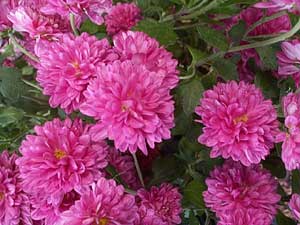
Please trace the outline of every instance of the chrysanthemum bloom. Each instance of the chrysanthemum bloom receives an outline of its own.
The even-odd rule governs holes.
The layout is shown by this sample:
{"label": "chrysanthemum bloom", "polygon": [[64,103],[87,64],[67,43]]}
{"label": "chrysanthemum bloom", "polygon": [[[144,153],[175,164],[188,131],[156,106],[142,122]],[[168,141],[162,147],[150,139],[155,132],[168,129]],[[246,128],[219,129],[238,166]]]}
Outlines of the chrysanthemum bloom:
{"label": "chrysanthemum bloom", "polygon": [[8,14],[8,19],[13,23],[13,27],[16,31],[20,32],[24,32],[28,34],[31,38],[36,39],[42,38],[47,39],[52,39],[55,35],[59,35],[62,33],[71,31],[70,25],[68,21],[63,19],[58,14],[51,16],[45,15],[41,13],[39,8],[35,7],[30,7],[18,6]]}
{"label": "chrysanthemum bloom", "polygon": [[291,93],[283,98],[283,109],[285,117],[285,124],[287,131],[280,133],[277,137],[277,141],[283,141],[282,148],[282,159],[284,163],[287,170],[300,169],[300,127],[299,129],[300,123],[300,94]]}
{"label": "chrysanthemum bloom", "polygon": [[298,88],[300,84],[300,67],[299,69],[298,65],[300,62],[300,40],[296,39],[291,41],[286,41],[281,44],[281,47],[282,51],[278,53],[277,52],[278,65],[279,63],[278,71],[278,75],[283,77],[292,76]]}
{"label": "chrysanthemum bloom", "polygon": [[90,137],[89,130],[90,126],[83,124],[81,120],[77,119],[73,122],[69,119],[62,121],[55,119],[53,121],[47,122],[42,126],[35,126],[36,135],[27,135],[25,140],[21,143],[20,151],[22,155],[16,162],[20,168],[21,177],[23,180],[22,184],[24,191],[35,196],[43,196],[50,203],[54,205],[63,201],[64,195],[83,185],[88,185],[98,179],[102,176],[101,169],[107,167],[107,147],[101,142],[93,142]]}
{"label": "chrysanthemum bloom", "polygon": [[98,72],[98,77],[91,82],[85,93],[86,102],[81,105],[80,109],[82,113],[93,117],[100,121],[91,130],[92,138],[96,140],[102,140],[106,138],[113,140],[116,148],[123,152],[129,150],[132,154],[139,149],[145,154],[147,154],[147,147],[146,143],[153,149],[156,143],[160,142],[164,139],[168,139],[172,136],[170,130],[174,125],[174,103],[168,89],[161,85],[161,80],[157,79],[155,72],[150,72],[142,65],[136,65],[129,61],[121,62],[116,60],[114,63],[101,67]]}
{"label": "chrysanthemum bloom", "polygon": [[107,180],[104,178],[100,178],[97,183],[92,184],[91,188],[82,194],[80,200],[76,201],[74,205],[70,209],[66,211],[61,214],[61,221],[57,224],[62,225],[83,225],[81,224],[90,225],[98,224],[101,225],[108,225],[112,224],[133,225],[138,215],[134,196],[127,194],[125,194],[123,186],[119,185],[118,186],[114,180]]}
{"label": "chrysanthemum bloom", "polygon": [[275,138],[279,131],[276,111],[270,100],[265,100],[261,91],[253,85],[242,82],[231,81],[227,83],[219,83],[211,90],[204,91],[203,97],[200,101],[200,106],[196,108],[196,113],[201,116],[201,120],[196,120],[204,125],[203,134],[197,139],[201,143],[212,148],[210,156],[214,158],[221,156],[226,159],[231,158],[235,161],[240,161],[246,166],[253,164],[257,164],[269,154],[270,150],[274,146]]}
{"label": "chrysanthemum bloom", "polygon": [[137,199],[139,203],[140,224],[147,225],[171,225],[180,224],[181,220],[180,215],[182,211],[181,204],[181,199],[182,197],[177,188],[174,187],[170,184],[165,183],[158,187],[154,187],[156,186],[151,187],[150,192],[144,189],[140,189],[137,193]]}
{"label": "chrysanthemum bloom", "polygon": [[178,63],[177,60],[173,59],[171,53],[167,51],[162,47],[160,47],[158,42],[154,39],[142,32],[137,32],[129,31],[127,32],[123,32],[119,34],[114,36],[115,51],[119,53],[122,61],[126,60],[130,60],[137,65],[145,65],[148,70],[155,73],[154,74],[158,79],[163,80],[163,85],[167,88],[171,89],[177,86],[179,80],[178,76],[179,72],[176,68]]}
{"label": "chrysanthemum bloom", "polygon": [[51,107],[57,107],[59,106],[68,113],[78,109],[80,104],[86,100],[83,93],[85,91],[90,80],[96,76],[96,66],[105,61],[109,56],[110,44],[106,39],[100,40],[93,36],[89,36],[86,32],[75,38],[72,34],[64,34],[59,42],[52,42],[47,46],[45,46],[47,51],[39,51],[44,52],[39,56],[40,60],[40,65],[37,74],[37,80],[43,89],[43,93],[50,96],[49,102]]}
{"label": "chrysanthemum bloom", "polygon": [[108,158],[109,164],[112,165],[120,177],[128,186],[130,188],[135,190],[141,187],[136,170],[132,156],[125,154],[121,153],[112,147],[109,151]]}
{"label": "chrysanthemum bloom", "polygon": [[272,9],[280,11],[281,10],[288,10],[294,12],[296,7],[297,8],[300,9],[300,1],[298,0],[268,0],[270,1],[257,3],[253,6],[257,8],[268,9]]}
{"label": "chrysanthemum bloom", "polygon": [[93,22],[99,25],[103,24],[104,23],[103,14],[108,12],[109,10],[112,6],[112,0],[58,0],[48,0],[47,3],[41,10],[43,13],[51,15],[55,15],[57,13],[63,16],[68,18],[71,12],[73,14],[81,20],[84,16],[85,15],[89,17]]}
{"label": "chrysanthemum bloom", "polygon": [[[261,225],[270,225],[275,215],[276,215],[277,205],[281,197],[276,193],[277,187],[277,183],[276,181],[267,170],[263,169],[258,165],[253,165],[249,167],[246,167],[237,162],[229,161],[224,162],[223,166],[215,168],[210,174],[210,177],[205,180],[208,187],[207,191],[203,192],[204,200],[207,207],[211,208],[212,211],[216,213],[217,217],[221,220],[220,224],[224,225],[227,224],[238,225],[253,224],[251,223],[246,223],[255,215],[262,215]],[[235,222],[233,223],[225,223],[227,222]]]}
{"label": "chrysanthemum bloom", "polygon": [[2,31],[12,26],[11,22],[8,20],[7,16],[11,10],[18,6],[18,0],[1,0],[0,3],[0,13],[1,11],[0,18],[0,31]]}
{"label": "chrysanthemum bloom", "polygon": [[296,194],[293,194],[288,205],[289,205],[289,207],[292,212],[293,216],[296,219],[294,220],[300,221],[300,195]]}
{"label": "chrysanthemum bloom", "polygon": [[141,13],[139,8],[133,3],[118,3],[117,5],[113,6],[109,12],[105,17],[105,21],[107,32],[111,35],[113,35],[120,32],[121,31],[127,31],[138,23],[141,19]]}
{"label": "chrysanthemum bloom", "polygon": [[15,163],[17,156],[14,154],[10,157],[7,151],[3,151],[0,156],[0,225],[17,225],[22,224],[27,225],[31,225],[30,208],[30,204],[28,196],[24,193],[21,187],[20,179],[19,175],[19,171]]}

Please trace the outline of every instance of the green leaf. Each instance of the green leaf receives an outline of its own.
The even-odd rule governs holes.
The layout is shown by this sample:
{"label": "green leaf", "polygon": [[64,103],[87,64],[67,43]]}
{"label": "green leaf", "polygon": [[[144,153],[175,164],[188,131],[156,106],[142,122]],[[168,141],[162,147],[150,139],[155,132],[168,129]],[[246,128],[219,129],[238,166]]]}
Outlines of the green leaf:
{"label": "green leaf", "polygon": [[272,175],[277,177],[278,178],[284,178],[286,176],[286,172],[285,167],[281,159],[278,157],[270,156],[272,157],[268,157],[264,162],[263,160],[263,167],[270,171],[272,174]]}
{"label": "green leaf", "polygon": [[193,66],[196,65],[197,62],[206,57],[207,57],[207,53],[204,52],[197,49],[193,48],[190,46],[188,46],[188,49],[192,57],[192,61],[191,65]]}
{"label": "green leaf", "polygon": [[152,180],[149,185],[153,185],[162,183],[163,182],[169,182],[174,180],[182,175],[184,171],[184,167],[183,166],[177,167],[182,164],[180,162],[176,157],[172,156],[167,156],[165,157],[161,157],[155,160],[153,164],[152,169],[154,175]]}
{"label": "green leaf", "polygon": [[167,23],[159,23],[155,20],[150,19],[147,19],[140,21],[137,26],[134,27],[134,30],[139,31],[145,32],[146,33],[150,36],[154,38],[162,45],[167,46],[175,43],[177,39],[177,35],[173,30],[173,28],[171,24]]}
{"label": "green leaf", "polygon": [[296,222],[282,214],[283,213],[279,212],[276,217],[276,225],[296,225]]}
{"label": "green leaf", "polygon": [[182,101],[182,105],[184,113],[188,116],[192,114],[195,110],[195,109],[199,102],[200,97],[201,97],[204,90],[204,89],[201,82],[202,81],[197,78],[194,78],[187,82],[181,84],[179,87],[178,92],[179,90],[179,95]]}
{"label": "green leaf", "polygon": [[27,86],[25,85],[21,79],[22,75],[20,71],[14,68],[0,68],[0,78],[2,81],[0,87],[0,91],[3,96],[14,102],[18,100],[21,96],[27,92]]}
{"label": "green leaf", "polygon": [[246,32],[246,26],[245,22],[241,20],[240,22],[239,20],[239,23],[233,26],[229,33],[230,37],[234,43],[239,44],[243,37]]}
{"label": "green leaf", "polygon": [[[91,20],[88,19],[84,21],[81,26],[80,29],[81,32],[86,32],[90,34],[96,34],[99,30],[100,32],[100,26],[99,26],[91,21]],[[105,32],[105,29],[104,30]]]}
{"label": "green leaf", "polygon": [[224,51],[226,51],[228,48],[229,47],[227,39],[224,34],[221,33],[221,32],[207,26],[198,26],[197,29],[199,35],[202,40],[203,40],[209,45]]}
{"label": "green leaf", "polygon": [[187,162],[187,163],[191,163],[195,161],[196,161],[196,153],[201,151],[201,145],[197,142],[193,142],[189,140],[185,137],[184,137],[180,140],[179,145],[179,150],[178,158],[179,158]]}
{"label": "green leaf", "polygon": [[258,71],[260,72],[257,72],[255,77],[255,81],[254,81],[256,86],[261,89],[265,97],[268,98],[278,99],[280,92],[280,91],[277,86],[277,79],[270,74],[271,73],[265,73]]}
{"label": "green leaf", "polygon": [[274,46],[263,46],[265,47],[256,48],[256,50],[258,53],[262,62],[263,66],[263,70],[276,70],[277,68],[277,62],[276,53],[278,52],[278,48],[277,48]]}
{"label": "green leaf", "polygon": [[203,181],[194,180],[188,184],[185,188],[183,192],[183,194],[184,202],[187,203],[191,204],[198,209],[202,209],[205,208],[205,203],[204,205],[203,197],[202,193],[206,190],[206,187]]}
{"label": "green leaf", "polygon": [[300,172],[299,170],[295,170],[293,171],[292,172],[292,192],[295,193],[300,194]]}
{"label": "green leaf", "polygon": [[223,79],[228,80],[237,80],[238,78],[238,76],[236,64],[235,64],[228,59],[220,58],[219,58],[213,62],[213,66],[221,76]]}
{"label": "green leaf", "polygon": [[22,110],[14,108],[15,107],[7,107],[5,108],[0,108],[0,125],[2,128],[8,126],[8,125],[16,123],[22,119],[24,115],[24,112]]}

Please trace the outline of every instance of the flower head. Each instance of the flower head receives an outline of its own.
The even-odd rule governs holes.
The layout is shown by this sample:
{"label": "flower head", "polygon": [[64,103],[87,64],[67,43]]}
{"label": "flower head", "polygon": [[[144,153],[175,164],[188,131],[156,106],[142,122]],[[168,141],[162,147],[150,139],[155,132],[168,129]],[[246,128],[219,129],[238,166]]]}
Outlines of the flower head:
{"label": "flower head", "polygon": [[43,13],[53,15],[57,13],[65,17],[70,17],[68,16],[72,13],[73,14],[80,19],[80,20],[84,18],[84,16],[88,16],[93,22],[99,25],[100,25],[104,23],[103,14],[109,11],[109,10],[112,6],[112,1],[110,0],[70,0],[72,1],[66,0],[48,0],[47,3],[41,10]]}
{"label": "flower head", "polygon": [[136,65],[129,61],[121,62],[116,60],[114,63],[101,67],[98,72],[98,77],[91,82],[84,94],[86,102],[82,104],[80,108],[81,112],[98,120],[98,124],[93,127],[92,131],[92,137],[96,140],[101,140],[107,138],[114,141],[115,147],[123,152],[128,150],[133,153],[140,149],[147,155],[147,149],[146,142],[153,150],[155,143],[160,142],[164,139],[168,139],[172,136],[170,130],[174,125],[174,103],[168,89],[161,85],[161,81],[156,78],[156,73],[148,70],[142,65]]}
{"label": "flower head", "polygon": [[107,60],[110,54],[110,43],[105,39],[99,41],[96,37],[90,36],[85,32],[78,37],[68,34],[63,35],[60,41],[56,42],[51,42],[46,46],[46,51],[40,50],[41,54],[39,55],[40,63],[37,74],[37,80],[43,89],[43,93],[50,96],[49,102],[51,107],[57,107],[59,106],[68,113],[78,109],[80,104],[86,100],[83,93],[85,91],[90,80],[96,76],[96,67]]}
{"label": "flower head", "polygon": [[73,122],[69,119],[62,121],[55,119],[53,121],[47,122],[42,126],[35,126],[36,135],[27,135],[26,139],[22,142],[20,149],[22,156],[16,161],[20,168],[21,177],[23,180],[22,184],[24,191],[34,196],[43,196],[44,199],[47,199],[47,203],[54,205],[59,205],[58,203],[63,202],[64,195],[84,185],[88,185],[98,179],[102,176],[100,169],[107,167],[107,147],[101,142],[93,142],[90,138],[89,130],[90,126],[83,124],[81,120],[77,119]]}
{"label": "flower head", "polygon": [[298,88],[300,84],[300,69],[298,65],[300,61],[300,40],[296,39],[291,41],[286,41],[281,44],[281,49],[282,51],[277,53],[278,65],[279,63],[278,71],[278,75],[283,77],[292,76]]}
{"label": "flower head", "polygon": [[100,178],[97,183],[92,184],[91,188],[82,193],[80,199],[72,206],[66,211],[61,214],[61,218],[60,225],[80,225],[84,224],[89,225],[97,224],[102,225],[116,224],[129,225],[134,225],[134,222],[138,216],[134,196],[124,193],[124,189],[122,185],[117,185],[114,180],[107,180],[104,178]]}
{"label": "flower head", "polygon": [[18,224],[30,225],[32,221],[30,215],[30,204],[28,196],[23,192],[20,181],[19,172],[18,168],[15,163],[17,157],[14,153],[11,157],[7,151],[3,151],[0,156],[0,224],[7,225],[20,225]]}
{"label": "flower head", "polygon": [[107,28],[107,32],[111,35],[113,35],[120,32],[121,31],[126,31],[133,27],[134,26],[140,21],[141,17],[141,13],[139,8],[133,3],[118,3],[117,5],[113,6],[109,12],[105,17],[105,23]]}
{"label": "flower head", "polygon": [[147,225],[169,225],[180,224],[181,220],[180,215],[182,211],[181,204],[181,200],[182,196],[178,191],[178,189],[169,184],[164,183],[159,187],[153,187],[148,191],[144,189],[141,189],[137,192],[139,204],[140,224]]}
{"label": "flower head", "polygon": [[257,3],[253,6],[257,8],[268,9],[273,9],[277,11],[284,10],[295,11],[296,6],[299,10],[300,6],[300,1],[298,0],[269,0],[269,1]]}
{"label": "flower head", "polygon": [[291,199],[290,200],[289,204],[288,204],[290,209],[292,212],[294,218],[298,221],[300,221],[300,195],[296,194],[293,194]]}
{"label": "flower head", "polygon": [[115,35],[113,39],[115,47],[114,46],[115,51],[119,54],[122,61],[127,60],[131,60],[134,64],[139,65],[145,65],[145,67],[155,75],[157,80],[162,80],[164,86],[171,89],[177,86],[179,79],[178,75],[179,73],[176,68],[178,61],[172,58],[172,54],[167,51],[162,47],[160,47],[158,42],[154,39],[142,32],[137,32],[130,31],[126,32],[123,32],[118,35]]}
{"label": "flower head", "polygon": [[[271,175],[269,172],[263,169],[259,165],[255,165],[248,167],[246,167],[237,162],[230,161],[224,162],[224,165],[215,169],[210,173],[210,177],[206,179],[206,183],[209,189],[203,193],[205,204],[214,212],[220,220],[220,225],[239,225],[252,224],[271,225],[274,216],[276,215],[277,205],[281,197],[276,193],[277,187],[277,182]],[[254,215],[261,216],[258,223],[249,223],[249,221],[253,221],[254,218],[258,218]]]}
{"label": "flower head", "polygon": [[212,147],[211,156],[214,158],[220,156],[226,159],[231,157],[234,161],[238,161],[247,166],[253,164],[257,164],[268,155],[275,142],[275,137],[279,132],[276,110],[273,106],[271,100],[265,100],[261,91],[251,84],[247,84],[243,82],[238,83],[234,81],[226,83],[219,83],[211,90],[204,91],[203,97],[200,101],[200,106],[196,108],[196,112],[201,118],[200,122],[204,125],[203,134],[199,137],[198,141],[208,147]]}
{"label": "flower head", "polygon": [[12,24],[11,23],[8,19],[7,16],[11,10],[18,6],[18,0],[1,0],[0,3],[0,13],[1,11],[0,18],[0,31],[7,29],[9,26],[10,28]]}

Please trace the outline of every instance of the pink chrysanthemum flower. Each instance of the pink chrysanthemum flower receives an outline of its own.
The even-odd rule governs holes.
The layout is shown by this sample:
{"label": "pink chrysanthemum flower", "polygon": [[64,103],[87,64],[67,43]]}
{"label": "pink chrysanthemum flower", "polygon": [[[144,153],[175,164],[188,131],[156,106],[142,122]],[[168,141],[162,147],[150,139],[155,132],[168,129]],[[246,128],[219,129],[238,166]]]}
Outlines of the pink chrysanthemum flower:
{"label": "pink chrysanthemum flower", "polygon": [[200,106],[196,108],[196,112],[202,119],[197,121],[204,124],[203,133],[198,140],[201,143],[212,148],[211,157],[214,158],[221,156],[226,159],[231,158],[235,161],[239,161],[246,166],[253,164],[257,164],[268,155],[275,142],[275,138],[279,131],[276,111],[270,100],[265,100],[261,91],[251,84],[247,84],[243,82],[238,83],[234,81],[226,83],[219,83],[211,90],[204,91],[203,97],[200,101]]}
{"label": "pink chrysanthemum flower", "polygon": [[117,224],[128,225],[133,225],[138,215],[134,196],[127,194],[125,194],[123,186],[119,185],[118,186],[114,180],[107,180],[104,178],[100,178],[97,183],[92,184],[91,189],[88,190],[81,194],[80,200],[76,201],[74,205],[70,209],[66,211],[61,214],[61,221],[57,224],[62,225],[83,225],[81,224],[90,225],[96,224],[103,225]]}
{"label": "pink chrysanthemum flower", "polygon": [[76,38],[70,34],[63,35],[60,41],[49,43],[45,51],[40,50],[40,65],[37,74],[37,80],[43,89],[43,93],[50,96],[49,102],[51,107],[57,107],[59,106],[68,113],[78,109],[80,104],[82,104],[85,100],[83,93],[85,91],[90,80],[96,76],[96,68],[99,64],[104,62],[109,59],[110,44],[106,39],[100,40],[93,36],[89,36],[86,32]]}
{"label": "pink chrysanthemum flower", "polygon": [[147,225],[171,225],[180,224],[181,220],[180,215],[182,211],[181,204],[181,199],[182,197],[177,188],[174,187],[170,184],[165,183],[158,187],[154,187],[156,186],[151,187],[150,192],[144,189],[140,189],[137,194],[137,197],[139,204],[140,224]]}
{"label": "pink chrysanthemum flower", "polygon": [[295,220],[300,221],[300,195],[296,194],[293,194],[290,200],[289,204],[288,204],[291,211]]}
{"label": "pink chrysanthemum flower", "polygon": [[91,129],[92,137],[96,140],[102,140],[106,138],[113,140],[116,148],[123,152],[129,150],[132,154],[139,149],[145,154],[147,154],[147,147],[146,143],[153,149],[156,143],[160,142],[164,139],[168,139],[172,136],[170,130],[174,125],[174,103],[168,89],[161,85],[161,80],[156,78],[156,73],[148,71],[143,65],[136,65],[129,61],[122,62],[117,61],[99,69],[97,78],[92,81],[84,94],[87,101],[81,105],[80,109],[82,113],[93,117],[100,121]]}
{"label": "pink chrysanthemum flower", "polygon": [[105,23],[107,28],[107,32],[111,35],[113,35],[120,32],[121,31],[127,31],[138,23],[141,19],[141,12],[139,8],[133,3],[118,3],[118,4],[112,7],[107,16],[105,16]]}
{"label": "pink chrysanthemum flower", "polygon": [[300,123],[300,94],[291,93],[283,98],[283,109],[285,117],[285,125],[287,129],[287,132],[283,132],[278,135],[277,138],[278,141],[283,141],[282,148],[282,159],[284,163],[287,170],[300,169],[300,152],[299,154],[300,146],[300,127],[299,129]]}
{"label": "pink chrysanthemum flower", "polygon": [[0,31],[2,31],[12,26],[11,22],[8,20],[7,16],[11,10],[12,10],[18,6],[18,0],[1,0],[0,3]]}
{"label": "pink chrysanthemum flower", "polygon": [[253,224],[246,221],[251,221],[254,215],[262,215],[260,224],[265,225],[270,225],[275,215],[276,215],[277,205],[281,197],[276,193],[277,187],[277,182],[271,175],[269,172],[263,169],[258,165],[253,165],[249,167],[246,167],[237,162],[230,161],[224,162],[224,165],[215,169],[210,173],[210,177],[206,179],[206,183],[209,189],[203,193],[205,204],[214,212],[220,220],[220,225],[238,225]]}
{"label": "pink chrysanthemum flower", "polygon": [[27,225],[31,225],[32,223],[30,215],[30,204],[28,196],[24,193],[21,187],[20,179],[19,175],[19,171],[15,163],[17,156],[14,154],[10,157],[7,151],[3,151],[0,156],[0,224],[5,225],[17,225],[22,224]]}
{"label": "pink chrysanthemum flower", "polygon": [[57,13],[65,17],[69,17],[70,13],[74,14],[76,16],[81,20],[82,19],[84,15],[88,16],[93,22],[99,25],[103,24],[104,23],[103,14],[107,13],[112,6],[112,0],[58,0],[48,0],[46,5],[43,7],[41,11],[46,14],[53,15]]}
{"label": "pink chrysanthemum flower", "polygon": [[116,150],[116,149],[113,148],[109,150],[108,159],[110,165],[112,165],[122,180],[127,184],[129,188],[136,190],[141,187],[135,167],[134,162],[132,156],[125,154],[123,154]]}
{"label": "pink chrysanthemum flower", "polygon": [[53,39],[55,35],[59,35],[62,33],[72,31],[68,21],[63,19],[58,15],[50,16],[46,16],[41,13],[38,8],[34,7],[28,7],[20,6],[12,10],[8,15],[8,19],[13,23],[13,27],[16,31],[28,33],[31,38],[36,39],[42,38],[47,39]]}
{"label": "pink chrysanthemum flower", "polygon": [[83,124],[81,120],[77,119],[73,122],[69,119],[62,121],[55,119],[53,121],[47,122],[42,126],[35,126],[36,135],[27,135],[26,139],[22,142],[20,149],[22,156],[16,161],[20,169],[21,177],[23,180],[22,184],[24,191],[35,196],[43,196],[50,203],[54,205],[62,201],[65,194],[70,192],[83,185],[88,185],[98,179],[102,176],[100,169],[107,167],[107,146],[102,142],[93,142],[90,137],[89,130],[90,126]]}
{"label": "pink chrysanthemum flower", "polygon": [[156,73],[152,74],[157,77],[156,79],[162,80],[164,86],[171,89],[177,86],[179,80],[178,76],[179,72],[176,68],[178,63],[177,60],[173,59],[171,53],[167,51],[162,47],[160,47],[158,42],[154,39],[142,32],[137,32],[130,31],[124,32],[114,36],[114,40],[115,50],[120,56],[122,61],[126,60],[130,60],[137,65],[145,65],[148,70]]}
{"label": "pink chrysanthemum flower", "polygon": [[300,9],[300,1],[298,0],[268,0],[270,1],[257,3],[253,6],[257,8],[268,9],[273,9],[277,11],[284,10],[288,10],[292,12],[296,11],[295,10],[295,8]]}
{"label": "pink chrysanthemum flower", "polygon": [[300,67],[299,69],[298,65],[300,62],[300,40],[296,39],[291,41],[286,41],[281,44],[281,47],[282,51],[278,53],[277,52],[278,65],[279,63],[278,71],[278,75],[283,77],[292,76],[298,88],[300,84]]}

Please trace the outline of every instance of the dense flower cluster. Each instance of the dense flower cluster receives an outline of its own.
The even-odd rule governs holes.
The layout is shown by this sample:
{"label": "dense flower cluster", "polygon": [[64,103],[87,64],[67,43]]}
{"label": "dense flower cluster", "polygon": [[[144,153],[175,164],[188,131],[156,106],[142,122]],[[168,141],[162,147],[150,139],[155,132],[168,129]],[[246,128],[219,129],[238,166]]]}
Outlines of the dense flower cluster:
{"label": "dense flower cluster", "polygon": [[198,140],[201,143],[212,148],[211,155],[214,158],[220,156],[226,159],[231,158],[235,161],[239,161],[246,166],[253,164],[257,164],[268,155],[275,141],[275,138],[279,131],[276,111],[270,100],[265,100],[260,90],[253,85],[242,82],[238,83],[234,81],[226,83],[219,83],[211,90],[204,91],[203,97],[200,101],[200,106],[196,108],[196,112],[202,119],[197,121],[204,124],[203,133]]}
{"label": "dense flower cluster", "polygon": [[272,178],[271,174],[257,165],[246,167],[237,162],[228,161],[221,167],[216,168],[211,172],[210,177],[206,179],[208,190],[203,193],[205,204],[214,211],[220,220],[219,225],[242,225],[249,224],[270,225],[277,210],[277,204],[280,199],[280,195],[276,194],[277,184],[274,178]]}

